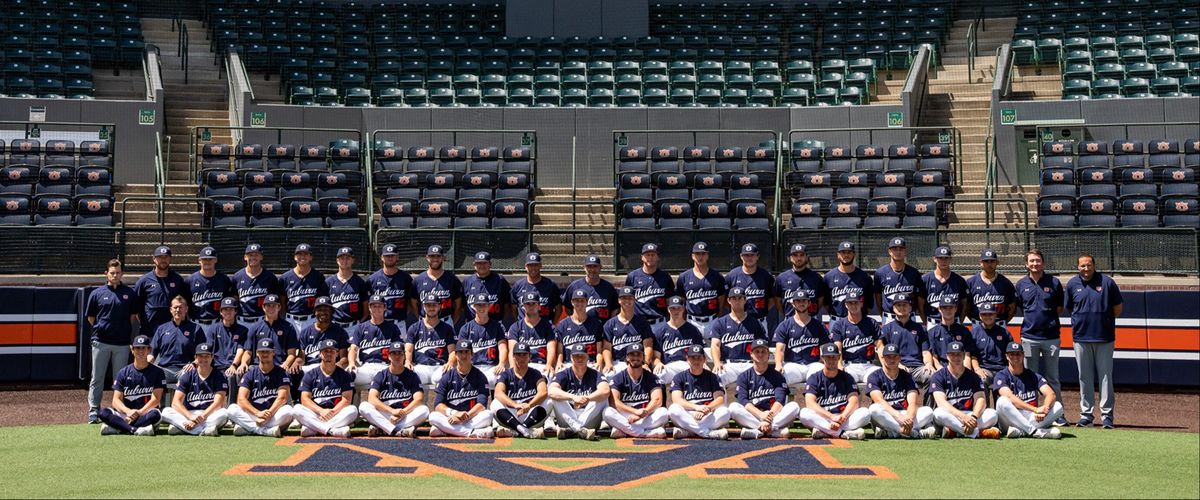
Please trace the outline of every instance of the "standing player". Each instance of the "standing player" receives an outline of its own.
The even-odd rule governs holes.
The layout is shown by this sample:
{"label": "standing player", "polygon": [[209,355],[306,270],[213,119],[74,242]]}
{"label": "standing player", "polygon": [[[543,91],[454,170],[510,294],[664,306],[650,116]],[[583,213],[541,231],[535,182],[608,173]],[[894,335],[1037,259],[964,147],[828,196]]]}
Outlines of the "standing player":
{"label": "standing player", "polygon": [[[1030,272],[1016,283],[1018,306],[1024,311],[1020,334],[1021,340],[1026,350],[1026,361],[1030,370],[1044,375],[1050,386],[1054,389],[1055,399],[1061,401],[1061,385],[1059,377],[1060,325],[1059,318],[1063,310],[1064,292],[1060,280],[1044,272],[1045,264],[1042,252],[1036,249],[1030,249],[1026,255],[1026,268]],[[1058,425],[1066,425],[1066,417],[1061,417],[1054,423]]]}
{"label": "standing player", "polygon": [[454,436],[459,437],[470,437],[487,439],[494,436],[493,426],[493,415],[488,409],[488,383],[484,373],[472,365],[473,347],[469,340],[459,340],[454,351],[455,367],[446,373],[437,386],[433,412],[429,415],[429,421],[433,427],[430,431],[430,437]]}
{"label": "standing player", "polygon": [[421,297],[431,294],[439,300],[439,320],[449,323],[453,327],[463,318],[463,305],[464,293],[462,283],[457,276],[443,268],[445,256],[443,247],[439,245],[431,245],[427,250],[426,260],[428,265],[427,269],[414,278],[413,283],[414,292]]}
{"label": "standing player", "polygon": [[644,347],[639,342],[628,345],[625,354],[627,364],[624,370],[617,372],[610,383],[611,405],[603,410],[603,419],[611,428],[610,437],[614,439],[629,437],[660,439],[667,437],[664,427],[669,417],[668,409],[663,408],[663,390],[657,377],[644,368]]}
{"label": "standing player", "polygon": [[[487,295],[489,302],[488,313],[492,321],[502,323],[514,315],[513,310],[512,290],[507,280],[501,275],[491,270],[492,263],[490,254],[484,250],[475,254],[474,265],[475,273],[462,280],[463,296],[470,297],[482,294]],[[466,311],[466,320],[474,320],[474,311],[469,307]]]}
{"label": "standing player", "polygon": [[162,411],[162,419],[169,424],[168,433],[172,435],[188,434],[192,435],[217,436],[228,419],[226,407],[229,388],[227,377],[213,366],[213,353],[217,350],[212,343],[201,343],[196,346],[195,359],[195,369],[183,374],[179,379],[171,406]]}
{"label": "standing player", "polygon": [[908,372],[901,369],[901,350],[897,344],[887,344],[882,351],[882,369],[871,373],[867,381],[867,390],[872,402],[868,409],[875,426],[874,433],[875,438],[893,437],[918,438],[932,438],[937,434],[933,424],[933,409],[922,405],[916,382]]}
{"label": "standing player", "polygon": [[856,291],[850,291],[843,296],[843,304],[847,312],[847,316],[835,319],[830,327],[830,339],[840,350],[844,364],[844,370],[852,376],[857,383],[864,383],[871,372],[879,370],[878,366],[872,364],[882,346],[879,323],[863,312],[863,298]]}
{"label": "standing player", "polygon": [[312,257],[310,244],[302,243],[295,247],[293,257],[295,264],[294,268],[284,273],[280,279],[280,285],[283,289],[287,300],[287,318],[298,333],[315,321],[314,312],[317,297],[327,297],[329,292],[323,274],[312,267]]}
{"label": "standing player", "polygon": [[357,408],[353,405],[354,385],[354,376],[336,364],[342,347],[334,339],[322,339],[319,344],[320,364],[314,369],[308,371],[304,374],[300,386],[302,404],[294,409],[294,417],[302,426],[301,437],[309,437],[323,435],[344,438],[350,437],[350,427],[358,418]]}
{"label": "standing player", "polygon": [[682,295],[686,300],[687,321],[697,329],[701,334],[705,334],[710,323],[723,313],[727,286],[724,277],[718,272],[708,266],[709,252],[706,242],[697,242],[692,246],[691,257],[694,264],[692,268],[681,273],[675,285],[676,293]]}
{"label": "standing player", "polygon": [[286,371],[298,359],[302,359],[297,333],[291,323],[282,318],[282,302],[279,296],[274,294],[269,294],[263,298],[262,309],[265,315],[249,327],[243,354],[240,364],[246,372],[255,364],[255,349],[261,347],[261,340],[269,339],[274,350],[273,365],[280,367],[281,371]]}
{"label": "standing player", "polygon": [[367,398],[359,406],[359,414],[372,425],[368,432],[368,437],[393,436],[412,438],[415,434],[415,427],[425,422],[429,414],[429,408],[425,403],[425,397],[421,382],[415,372],[406,368],[406,344],[400,340],[391,344],[387,350],[388,365],[386,369],[377,373],[372,380]]}
{"label": "standing player", "polygon": [[529,367],[530,353],[530,346],[519,342],[514,345],[512,352],[513,365],[496,380],[494,398],[490,406],[495,420],[500,427],[496,432],[497,437],[512,437],[514,432],[524,437],[532,439],[544,439],[543,423],[549,415],[548,389],[545,377],[537,370]]}
{"label": "standing player", "polygon": [[912,314],[912,296],[907,294],[898,294],[892,300],[893,311],[897,318],[908,318],[904,320],[897,319],[882,326],[880,336],[884,346],[895,346],[900,359],[899,369],[910,375],[923,393],[927,388],[929,379],[936,370],[933,363],[933,358],[929,351],[929,337],[923,325]]}
{"label": "standing player", "polygon": [[1098,272],[1092,255],[1083,254],[1077,260],[1079,274],[1069,280],[1065,290],[1065,309],[1071,312],[1073,338],[1075,343],[1074,352],[1080,377],[1081,405],[1081,416],[1076,426],[1083,427],[1091,426],[1093,421],[1094,388],[1097,377],[1100,384],[1100,401],[1102,425],[1105,429],[1113,429],[1114,394],[1112,373],[1116,318],[1121,316],[1123,309],[1123,299],[1120,289],[1111,278]]}
{"label": "standing player", "polygon": [[139,314],[140,331],[142,335],[152,336],[160,324],[170,321],[171,316],[169,310],[172,299],[177,296],[186,294],[188,290],[188,285],[179,274],[171,269],[172,252],[168,246],[158,246],[153,253],[154,269],[139,278],[133,287],[138,303],[141,307]]}
{"label": "standing player", "polygon": [[[601,261],[597,255],[589,255],[584,262],[585,276],[570,283],[564,292],[564,298],[574,298],[578,289],[588,294],[586,309],[588,316],[593,317],[603,322],[608,321],[619,308],[616,290],[611,283],[600,277]],[[574,303],[575,302],[565,300],[568,314],[573,312]]]}
{"label": "standing player", "polygon": [[113,376],[128,364],[130,343],[133,330],[132,323],[137,319],[135,291],[122,283],[123,271],[121,262],[115,258],[107,263],[105,272],[106,284],[94,290],[89,294],[85,313],[91,328],[91,354],[92,358],[88,397],[89,410],[88,419],[89,424],[100,423],[99,412],[105,378],[110,368]]}
{"label": "standing player", "polygon": [[386,318],[396,323],[398,328],[405,331],[410,310],[419,317],[421,311],[416,305],[417,296],[413,293],[413,281],[408,272],[398,269],[399,255],[396,244],[385,244],[380,254],[381,268],[367,278],[368,286],[372,294],[378,294],[383,296],[386,302]]}
{"label": "standing player", "polygon": [[931,329],[941,322],[939,304],[945,303],[950,296],[959,304],[956,308],[957,319],[961,320],[964,309],[963,300],[969,292],[965,279],[957,273],[951,270],[953,251],[948,246],[940,246],[935,249],[933,257],[935,268],[921,277],[925,292],[925,308],[923,313],[926,320],[926,329]]}
{"label": "standing player", "polygon": [[774,332],[772,340],[775,344],[775,367],[781,371],[789,387],[798,387],[804,383],[810,375],[822,369],[819,350],[819,346],[830,342],[830,335],[820,320],[810,314],[815,297],[812,290],[805,288],[798,288],[791,291],[788,300],[792,314],[781,322]]}
{"label": "standing player", "polygon": [[410,325],[404,337],[406,356],[406,366],[415,371],[423,385],[428,389],[437,386],[444,374],[453,369],[454,359],[451,354],[455,343],[455,335],[452,327],[438,318],[440,303],[436,296],[431,294],[422,298],[423,318]]}
{"label": "standing player", "polygon": [[800,242],[792,245],[790,249],[789,258],[792,268],[782,273],[775,278],[774,295],[784,301],[781,313],[783,317],[791,316],[793,312],[793,304],[787,298],[793,296],[792,292],[796,290],[806,290],[808,297],[813,298],[809,303],[808,315],[818,315],[822,307],[824,299],[828,293],[825,289],[825,283],[822,275],[809,267],[809,259],[806,246]]}
{"label": "standing player", "polygon": [[948,364],[948,345],[953,342],[958,342],[964,345],[964,353],[970,353],[975,350],[973,338],[969,329],[957,321],[958,316],[957,309],[960,302],[957,296],[951,295],[946,295],[938,306],[940,322],[927,332],[929,342],[928,349],[931,355],[931,363],[936,370],[940,370]]}
{"label": "standing player", "polygon": [[[526,276],[517,280],[511,287],[511,296],[514,303],[519,301],[521,297],[529,293],[537,293],[540,298],[538,313],[541,317],[553,322],[562,308],[562,292],[554,281],[541,275],[542,264],[542,257],[536,251],[526,255],[524,262]],[[516,320],[520,321],[524,316],[524,310],[518,307]]]}
{"label": "standing player", "polygon": [[333,311],[333,322],[346,329],[351,328],[367,317],[366,310],[366,303],[370,295],[370,288],[366,281],[354,271],[353,267],[355,260],[353,249],[349,247],[342,247],[337,250],[336,259],[338,270],[336,274],[327,278],[325,284],[329,294]]}
{"label": "standing player", "polygon": [[141,436],[153,436],[161,416],[159,408],[166,384],[163,370],[149,361],[151,339],[141,334],[133,339],[133,344],[129,347],[134,361],[116,373],[114,377],[111,407],[101,409],[98,415],[103,424],[101,428],[101,435],[123,434],[133,434]]}
{"label": "standing player", "polygon": [[232,280],[225,274],[216,269],[218,258],[214,247],[209,246],[201,249],[198,258],[200,269],[186,278],[191,298],[190,302],[191,306],[188,315],[193,322],[206,326],[220,321],[220,301],[226,297],[237,297],[237,292]]}
{"label": "standing player", "polygon": [[610,388],[598,371],[588,366],[589,355],[585,345],[577,343],[567,348],[572,365],[559,371],[549,387],[549,396],[552,402],[556,422],[559,427],[557,438],[564,439],[574,436],[591,441],[597,440],[596,431],[599,427],[602,415],[607,406],[610,395]]}
{"label": "standing player", "polygon": [[725,428],[729,420],[729,412],[725,404],[725,392],[717,376],[705,367],[706,360],[703,347],[699,345],[692,345],[685,350],[689,369],[676,375],[671,386],[671,404],[668,409],[670,418],[674,425],[673,438],[697,437],[718,440],[728,439],[728,432]]}
{"label": "standing player", "polygon": [[836,254],[839,265],[824,275],[824,281],[828,295],[827,299],[829,312],[834,318],[844,318],[847,314],[847,309],[844,302],[849,293],[856,293],[863,303],[862,310],[870,312],[874,306],[873,299],[875,292],[872,279],[869,275],[855,264],[856,250],[854,243],[847,241],[842,241],[838,246]]}
{"label": "standing player", "polygon": [[930,385],[937,407],[934,411],[935,422],[943,428],[942,438],[960,436],[975,438],[994,439],[999,437],[999,430],[994,427],[997,421],[996,411],[987,407],[984,384],[979,376],[965,366],[966,351],[963,343],[954,341],[947,345],[948,364],[932,376]]}
{"label": "standing player", "polygon": [[[587,306],[590,296],[586,290],[576,288],[571,294],[570,301],[572,314],[561,321],[554,328],[555,335],[564,352],[573,345],[582,345],[589,356],[589,364],[598,371],[602,373],[606,371],[606,365],[601,354],[604,339],[603,326],[602,322],[594,316],[588,314]],[[561,367],[555,369],[556,373]]]}
{"label": "standing player", "polygon": [[[735,421],[743,428],[740,434],[741,439],[756,439],[764,436],[785,439],[790,436],[789,427],[799,414],[801,408],[795,401],[788,401],[790,392],[784,375],[768,364],[770,355],[768,342],[764,339],[757,339],[752,344],[751,354],[754,361],[754,368],[743,372],[737,380],[736,401],[730,403],[729,412]],[[799,289],[802,294],[808,290]]]}
{"label": "standing player", "polygon": [[752,367],[749,354],[751,344],[753,340],[768,337],[761,323],[752,319],[745,310],[747,300],[745,292],[739,287],[734,287],[729,290],[727,299],[730,307],[729,314],[720,318],[710,325],[709,338],[714,373],[721,377],[723,388],[733,384],[741,373]]}
{"label": "standing player", "polygon": [[244,249],[244,259],[246,266],[235,274],[233,278],[240,303],[239,317],[238,322],[248,328],[255,324],[263,315],[263,304],[266,296],[272,294],[278,295],[283,293],[283,289],[274,273],[261,267],[263,258],[261,245],[252,242]]}
{"label": "standing player", "polygon": [[508,345],[505,339],[505,333],[499,321],[493,321],[487,313],[490,303],[487,294],[478,294],[470,297],[470,307],[474,308],[475,316],[471,321],[465,322],[459,330],[457,340],[462,341],[467,341],[471,344],[472,360],[473,366],[482,372],[486,376],[489,389],[493,387],[497,379],[508,367],[509,360]]}
{"label": "standing player", "polygon": [[239,383],[237,402],[229,408],[229,419],[235,423],[234,436],[255,435],[282,437],[282,432],[292,421],[291,391],[289,378],[282,367],[276,365],[277,349],[275,341],[272,337],[263,337],[253,343],[258,364],[249,368]]}
{"label": "standing player", "polygon": [[204,334],[200,327],[187,318],[188,306],[186,296],[178,295],[171,299],[170,307],[171,319],[167,322],[160,325],[155,332],[150,344],[152,350],[149,360],[164,370],[167,384],[176,384],[181,373],[195,368],[190,364],[194,360],[195,344],[203,341]]}
{"label": "standing player", "polygon": [[652,326],[652,331],[655,338],[655,346],[653,350],[653,371],[660,379],[673,381],[676,375],[688,370],[688,363],[686,355],[686,349],[693,345],[699,345],[703,351],[704,340],[703,335],[695,326],[685,320],[685,301],[683,297],[673,295],[668,302],[669,320]]}
{"label": "standing player", "polygon": [[[996,409],[1001,425],[1008,428],[1007,438],[1028,437],[1056,439],[1061,438],[1061,432],[1053,423],[1063,416],[1063,406],[1057,399],[1053,390],[1042,376],[1024,366],[1024,350],[1020,343],[1011,342],[1005,346],[1007,367],[996,374],[994,385],[996,393]],[[1037,405],[1039,393],[1044,403]]]}
{"label": "standing player", "polygon": [[667,298],[675,294],[674,286],[668,274],[658,268],[659,258],[658,246],[652,242],[642,245],[641,254],[642,266],[629,273],[625,281],[624,286],[633,288],[636,296],[635,312],[651,325],[655,325],[666,320],[667,314]]}
{"label": "standing player", "polygon": [[997,271],[998,265],[998,255],[991,249],[985,249],[981,252],[980,261],[981,271],[966,281],[969,295],[967,317],[974,321],[979,321],[978,312],[979,306],[985,303],[997,304],[997,323],[1002,326],[1006,325],[1013,315],[1016,305],[1016,289],[1009,279]]}
{"label": "standing player", "polygon": [[[314,307],[316,322],[307,326],[297,334],[298,346],[302,355],[293,362],[288,372],[301,380],[303,376],[302,372],[307,373],[319,367],[323,361],[323,357],[321,353],[325,340],[333,340],[339,352],[333,361],[340,366],[348,365],[349,334],[339,325],[332,323],[332,305],[328,297],[322,296],[316,298]],[[294,381],[294,385],[298,386],[298,382]]]}
{"label": "standing player", "polygon": [[245,344],[249,335],[249,330],[244,326],[236,322],[236,315],[239,308],[239,301],[233,297],[226,297],[220,301],[220,314],[221,320],[203,329],[203,343],[212,344],[213,349],[211,362],[213,367],[226,376],[229,388],[236,387],[238,381],[245,372],[245,367],[241,362],[245,352]]}
{"label": "standing player", "polygon": [[[560,357],[561,349],[550,322],[538,314],[542,300],[535,292],[530,292],[520,298],[521,306],[523,313],[520,319],[513,323],[507,331],[506,338],[510,354],[517,343],[525,344],[531,352],[530,363],[533,368],[549,377],[553,376],[554,372],[561,363]],[[511,359],[510,366],[515,366]]]}
{"label": "standing player", "polygon": [[355,386],[357,391],[366,391],[379,373],[387,369],[388,361],[385,351],[395,342],[403,342],[403,333],[394,322],[386,319],[386,301],[382,295],[371,295],[368,301],[369,319],[353,327],[349,333],[349,342],[347,370],[355,376]]}
{"label": "standing player", "polygon": [[820,347],[823,369],[809,376],[805,391],[805,406],[799,413],[799,421],[813,430],[812,435],[813,439],[828,439],[835,438],[860,440],[865,438],[865,432],[861,429],[871,421],[868,409],[860,407],[859,396],[854,379],[846,372],[838,368],[841,358],[838,347],[830,342]]}
{"label": "standing player", "polygon": [[923,297],[926,295],[921,274],[916,268],[906,263],[907,254],[906,243],[902,237],[895,237],[890,240],[888,249],[889,263],[879,268],[873,276],[873,287],[875,291],[875,302],[880,304],[884,324],[889,323],[897,318],[892,307],[893,300],[897,295],[904,294],[915,298],[916,311],[924,311]]}
{"label": "standing player", "polygon": [[996,310],[997,304],[986,303],[979,306],[978,313],[980,320],[972,328],[972,339],[978,354],[972,358],[971,366],[984,382],[985,387],[990,387],[995,373],[1005,368],[1005,358],[1004,349],[1013,339],[1007,329],[996,324]]}
{"label": "standing player", "polygon": [[607,321],[603,326],[604,338],[601,353],[604,359],[605,370],[603,372],[610,380],[615,374],[624,370],[626,363],[624,354],[630,345],[636,344],[641,345],[645,348],[643,352],[653,352],[654,335],[650,326],[644,318],[635,314],[635,293],[632,287],[626,286],[620,289],[619,294],[620,310],[617,315]]}
{"label": "standing player", "polygon": [[758,246],[751,242],[742,246],[740,256],[742,265],[733,269],[724,277],[729,289],[740,288],[745,296],[745,313],[761,325],[763,332],[768,331],[768,314],[772,305],[776,300],[773,294],[774,280],[770,272],[758,266],[759,254]]}

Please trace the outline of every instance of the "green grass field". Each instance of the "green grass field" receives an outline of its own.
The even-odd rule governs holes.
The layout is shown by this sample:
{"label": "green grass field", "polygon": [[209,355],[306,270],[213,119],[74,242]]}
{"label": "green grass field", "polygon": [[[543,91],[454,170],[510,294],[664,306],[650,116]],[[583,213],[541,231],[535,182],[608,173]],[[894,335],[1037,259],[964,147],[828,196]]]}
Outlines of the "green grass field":
{"label": "green grass field", "polygon": [[[829,453],[844,465],[888,466],[900,479],[718,479],[675,476],[624,491],[578,492],[593,497],[746,497],[769,498],[792,497],[1161,497],[1200,498],[1200,434],[1070,429],[1062,441],[1012,440],[986,441],[957,440],[916,442],[893,440],[854,442],[851,448],[829,448]],[[255,498],[294,497],[438,497],[561,498],[572,493],[561,491],[497,491],[441,476],[428,478],[279,476],[239,476],[223,474],[234,464],[282,462],[299,448],[276,445],[274,439],[224,436],[219,438],[99,436],[97,426],[68,425],[0,428],[0,469],[5,470],[2,497],[232,497]],[[614,446],[608,439],[595,443],[549,440],[514,444],[532,449],[570,449]]]}

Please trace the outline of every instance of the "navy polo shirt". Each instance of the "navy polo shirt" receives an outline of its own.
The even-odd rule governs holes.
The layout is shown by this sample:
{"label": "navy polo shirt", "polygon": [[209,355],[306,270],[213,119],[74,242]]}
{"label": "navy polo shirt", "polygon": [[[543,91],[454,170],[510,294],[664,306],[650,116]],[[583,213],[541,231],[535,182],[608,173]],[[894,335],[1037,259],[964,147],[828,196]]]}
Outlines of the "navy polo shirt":
{"label": "navy polo shirt", "polygon": [[1044,274],[1036,283],[1028,275],[1016,282],[1017,296],[1023,312],[1023,318],[1021,328],[1021,338],[1031,340],[1050,340],[1060,338],[1060,325],[1058,309],[1064,302],[1064,294],[1062,286],[1058,279],[1048,274]]}
{"label": "navy polo shirt", "polygon": [[238,349],[242,347],[249,334],[248,328],[235,322],[232,327],[226,327],[221,320],[203,329],[204,341],[216,345],[213,362],[213,366],[221,370],[228,368],[233,362]]}
{"label": "navy polo shirt", "polygon": [[919,322],[911,320],[906,322],[892,321],[882,327],[881,337],[885,345],[896,345],[900,352],[902,366],[909,367],[921,367],[924,363],[922,353],[928,349],[928,335],[924,327]]}
{"label": "navy polo shirt", "polygon": [[924,349],[928,351],[945,366],[948,362],[946,354],[949,343],[955,341],[963,343],[964,347],[968,354],[975,356],[979,354],[971,332],[965,326],[959,323],[955,323],[948,328],[941,323],[928,330],[928,346]]}
{"label": "navy polo shirt", "polygon": [[1121,292],[1113,280],[1107,276],[1097,272],[1092,279],[1086,282],[1078,275],[1069,280],[1065,290],[1065,309],[1070,311],[1072,322],[1072,334],[1074,342],[1087,342],[1100,343],[1115,342],[1115,318],[1112,308],[1123,303]]}
{"label": "navy polo shirt", "polygon": [[977,348],[979,363],[981,367],[994,372],[1003,369],[1007,365],[1004,352],[1005,346],[1013,340],[1011,335],[1006,328],[995,324],[990,328],[984,328],[983,322],[976,322],[972,328],[972,336]]}
{"label": "navy polo shirt", "polygon": [[204,339],[204,334],[198,324],[185,319],[181,324],[177,325],[172,321],[160,325],[155,332],[151,342],[151,347],[155,357],[155,364],[162,367],[171,368],[178,368],[194,361],[195,345]]}
{"label": "navy polo shirt", "polygon": [[92,291],[89,295],[85,316],[97,318],[91,330],[91,340],[111,345],[130,345],[132,332],[131,316],[137,309],[137,297],[133,289],[122,284],[114,288],[107,284]]}
{"label": "navy polo shirt", "polygon": [[138,303],[142,309],[139,317],[143,332],[152,332],[161,324],[171,321],[169,309],[171,300],[176,296],[189,294],[189,287],[182,277],[172,270],[165,278],[160,278],[150,271],[138,279],[133,288],[138,298]]}

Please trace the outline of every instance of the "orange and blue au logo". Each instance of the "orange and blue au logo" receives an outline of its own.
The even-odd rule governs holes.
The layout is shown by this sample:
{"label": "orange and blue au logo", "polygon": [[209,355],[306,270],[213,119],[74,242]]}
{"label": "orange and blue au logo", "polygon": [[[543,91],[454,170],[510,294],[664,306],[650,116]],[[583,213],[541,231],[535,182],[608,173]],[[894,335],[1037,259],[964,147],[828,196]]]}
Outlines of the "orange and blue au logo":
{"label": "orange and blue au logo", "polygon": [[240,464],[225,472],[230,475],[367,476],[427,477],[441,475],[464,480],[492,489],[575,489],[616,490],[638,486],[681,475],[693,478],[764,479],[813,478],[825,479],[897,479],[896,475],[885,466],[845,466],[827,452],[827,448],[849,448],[848,442],[819,440],[692,441],[616,440],[610,449],[536,450],[514,448],[512,438],[487,441],[463,439],[419,439],[415,440],[302,438],[289,437],[276,443],[285,446],[300,446],[299,450],[279,464]]}

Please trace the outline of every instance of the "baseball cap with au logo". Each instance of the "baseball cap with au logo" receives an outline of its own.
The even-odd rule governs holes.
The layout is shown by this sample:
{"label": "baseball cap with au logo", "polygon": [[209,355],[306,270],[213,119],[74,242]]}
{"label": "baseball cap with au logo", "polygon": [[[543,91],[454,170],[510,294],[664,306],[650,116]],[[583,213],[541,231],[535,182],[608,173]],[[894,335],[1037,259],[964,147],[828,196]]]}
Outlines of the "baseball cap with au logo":
{"label": "baseball cap with au logo", "polygon": [[759,249],[757,245],[752,243],[748,243],[743,245],[741,249],[741,255],[759,255]]}
{"label": "baseball cap with au logo", "polygon": [[807,249],[805,244],[800,243],[795,243],[790,248],[789,255],[793,255],[799,253],[807,253]]}
{"label": "baseball cap with au logo", "polygon": [[887,356],[892,355],[896,356],[900,355],[899,347],[895,344],[889,344],[884,346],[883,355]]}
{"label": "baseball cap with au logo", "polygon": [[275,351],[275,343],[273,339],[269,338],[265,338],[258,341],[256,351]]}
{"label": "baseball cap with au logo", "polygon": [[397,246],[393,244],[385,244],[382,249],[381,256],[397,256],[399,255]]}
{"label": "baseball cap with au logo", "polygon": [[691,252],[694,253],[708,253],[708,248],[707,243],[703,242],[696,242],[693,246]]}
{"label": "baseball cap with au logo", "polygon": [[532,253],[527,254],[525,258],[525,265],[536,264],[542,264],[542,258],[539,253],[535,252],[530,252]]}
{"label": "baseball cap with au logo", "polygon": [[353,248],[349,247],[340,247],[336,253],[336,257],[347,256],[354,257],[354,252]]}
{"label": "baseball cap with au logo", "polygon": [[850,251],[855,251],[855,246],[853,242],[848,241],[844,241],[838,244],[837,252]]}
{"label": "baseball cap with au logo", "polygon": [[232,297],[223,298],[220,304],[220,309],[235,309],[239,307],[238,300]]}
{"label": "baseball cap with au logo", "polygon": [[206,246],[200,250],[199,255],[199,259],[218,259],[216,249],[210,246]]}
{"label": "baseball cap with au logo", "polygon": [[444,256],[444,251],[442,246],[438,245],[430,245],[427,250],[427,256]]}
{"label": "baseball cap with au logo", "polygon": [[702,345],[698,344],[693,344],[686,347],[685,353],[687,357],[698,356],[705,356],[704,350]]}
{"label": "baseball cap with au logo", "polygon": [[641,253],[644,254],[652,252],[657,253],[658,251],[658,246],[653,243],[645,243],[641,248]]}
{"label": "baseball cap with au logo", "polygon": [[997,261],[998,259],[997,253],[993,250],[989,248],[990,249],[985,249],[981,252],[980,259],[982,261]]}
{"label": "baseball cap with au logo", "polygon": [[636,297],[635,291],[633,287],[626,286],[622,287],[618,290],[618,297]]}
{"label": "baseball cap with au logo", "polygon": [[489,253],[485,251],[480,252],[476,253],[474,259],[474,263],[491,263],[491,257]]}
{"label": "baseball cap with au logo", "polygon": [[668,308],[681,308],[685,307],[685,301],[683,297],[677,296],[673,296],[668,299]]}
{"label": "baseball cap with au logo", "polygon": [[541,300],[540,295],[536,292],[530,292],[522,295],[522,304],[540,304]]}
{"label": "baseball cap with au logo", "polygon": [[133,339],[132,344],[134,346],[150,346],[151,340],[148,336],[142,335],[138,335]]}
{"label": "baseball cap with au logo", "polygon": [[593,266],[591,265],[599,266],[601,265],[601,261],[599,257],[595,255],[590,255],[585,258],[584,263],[585,266]]}
{"label": "baseball cap with au logo", "polygon": [[575,289],[571,295],[570,300],[574,301],[575,300],[590,300],[590,296],[587,291],[580,289]]}
{"label": "baseball cap with au logo", "polygon": [[471,296],[469,303],[471,305],[489,304],[490,302],[487,295],[482,293]]}
{"label": "baseball cap with au logo", "polygon": [[156,248],[153,253],[153,257],[170,256],[172,255],[171,247],[163,245]]}
{"label": "baseball cap with au logo", "polygon": [[840,354],[836,345],[832,343],[827,343],[820,346],[820,356],[836,356]]}

